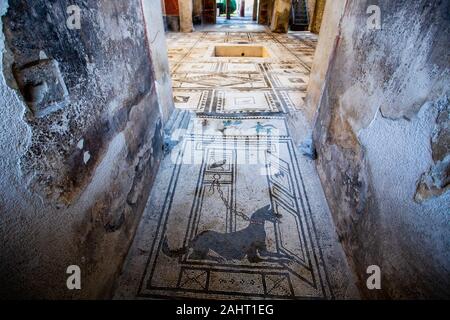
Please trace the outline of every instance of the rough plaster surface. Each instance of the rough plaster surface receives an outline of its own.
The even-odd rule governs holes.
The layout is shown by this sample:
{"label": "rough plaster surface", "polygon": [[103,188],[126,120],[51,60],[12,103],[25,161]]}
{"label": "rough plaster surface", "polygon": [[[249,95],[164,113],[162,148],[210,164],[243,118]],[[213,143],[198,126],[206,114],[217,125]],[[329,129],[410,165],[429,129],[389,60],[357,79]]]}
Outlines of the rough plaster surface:
{"label": "rough plaster surface", "polygon": [[[155,89],[152,63],[144,28],[144,20],[140,1],[115,2],[107,1],[79,1],[82,12],[82,31],[70,31],[65,28],[65,13],[68,3],[61,1],[56,5],[44,0],[26,4],[22,1],[9,2],[1,0],[2,29],[0,46],[4,68],[1,73],[0,86],[0,99],[2,110],[0,121],[2,153],[1,159],[0,188],[0,277],[2,297],[39,298],[90,298],[107,297],[132,237],[147,197],[160,158],[162,146],[162,121]],[[29,112],[16,88],[11,72],[12,64],[23,65],[46,57],[58,60],[69,91],[71,104],[61,110],[41,119],[35,119]],[[74,263],[82,268],[82,290],[76,293],[67,291],[66,285],[66,268]]]}
{"label": "rough plaster surface", "polygon": [[418,184],[415,199],[418,202],[422,202],[434,197],[438,196],[450,190],[450,101],[448,96],[444,96],[434,104],[437,111],[437,113],[435,124],[432,134],[431,143],[433,164],[432,164],[427,172],[423,174]]}
{"label": "rough plaster surface", "polygon": [[[365,297],[404,298],[449,297],[448,220],[448,192],[420,204],[414,201],[416,189],[422,175],[433,165],[432,150],[438,148],[431,144],[436,123],[436,105],[449,93],[449,32],[449,1],[377,1],[383,14],[382,30],[372,31],[365,28],[367,21],[366,9],[373,2],[365,1],[353,1],[346,4],[335,44],[330,56],[330,66],[327,71],[316,118],[314,138],[318,153],[318,171],[345,250],[360,280],[361,291]],[[384,285],[381,291],[368,291],[365,286],[366,268],[374,263],[382,267]],[[426,110],[429,105],[434,106],[434,116],[430,116]]]}
{"label": "rough plaster surface", "polygon": [[379,112],[375,119],[367,128],[360,131],[359,137],[366,150],[367,161],[370,165],[370,175],[373,188],[373,195],[378,205],[379,214],[377,224],[369,227],[368,231],[387,241],[380,241],[380,256],[371,261],[379,265],[386,275],[385,288],[391,296],[427,298],[427,293],[443,297],[448,295],[450,268],[450,254],[448,250],[450,246],[450,226],[449,222],[450,202],[450,191],[435,200],[419,204],[413,201],[417,182],[421,175],[432,164],[430,139],[434,126],[434,120],[437,114],[437,107],[429,102],[420,111],[417,117],[410,121],[402,120],[396,122],[383,118]]}

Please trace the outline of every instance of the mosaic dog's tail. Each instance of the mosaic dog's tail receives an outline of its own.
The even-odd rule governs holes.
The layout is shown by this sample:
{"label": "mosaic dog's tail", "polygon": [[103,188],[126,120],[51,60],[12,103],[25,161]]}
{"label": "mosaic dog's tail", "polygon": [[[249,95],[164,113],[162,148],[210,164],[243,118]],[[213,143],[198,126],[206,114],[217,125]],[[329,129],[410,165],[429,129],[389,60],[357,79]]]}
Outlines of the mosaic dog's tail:
{"label": "mosaic dog's tail", "polygon": [[162,247],[162,251],[166,256],[174,258],[179,257],[187,253],[189,249],[190,248],[186,247],[178,249],[173,249],[175,250],[170,249],[167,236],[165,236],[163,242]]}

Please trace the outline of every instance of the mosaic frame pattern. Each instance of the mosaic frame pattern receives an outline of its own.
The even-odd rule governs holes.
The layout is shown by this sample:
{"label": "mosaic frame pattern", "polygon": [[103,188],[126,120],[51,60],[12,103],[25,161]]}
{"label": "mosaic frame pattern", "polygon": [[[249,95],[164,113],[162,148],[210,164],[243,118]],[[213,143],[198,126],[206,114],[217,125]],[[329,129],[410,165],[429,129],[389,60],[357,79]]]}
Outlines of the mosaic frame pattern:
{"label": "mosaic frame pattern", "polygon": [[[175,95],[192,96],[192,104],[181,103],[175,102],[176,107],[200,113],[232,114],[237,113],[244,114],[288,113],[289,111],[302,110],[314,54],[317,43],[317,37],[307,32],[283,35],[260,32],[200,32],[187,35],[175,33],[168,33],[169,54]],[[256,44],[265,46],[270,52],[271,56],[267,58],[251,58],[213,57],[214,45],[231,44],[248,45]],[[266,102],[245,105],[235,108],[220,107],[216,108],[211,106],[211,101],[215,101],[222,92],[227,91],[225,97],[233,97],[234,93],[239,96],[241,92],[252,89],[252,93],[265,92],[266,96]],[[208,103],[199,104],[197,100],[199,91],[208,91]],[[224,102],[225,106],[232,102]]]}
{"label": "mosaic frame pattern", "polygon": [[[192,297],[210,299],[258,299],[262,298],[279,299],[332,299],[333,297],[317,236],[307,193],[292,141],[286,127],[280,131],[281,135],[269,136],[231,136],[213,143],[218,139],[218,135],[204,135],[186,134],[183,144],[178,153],[177,159],[183,158],[193,147],[203,152],[202,163],[198,170],[196,181],[189,214],[180,219],[180,214],[173,210],[174,197],[185,174],[185,164],[178,161],[173,169],[156,232],[149,255],[144,274],[141,280],[137,298],[188,298]],[[183,226],[183,244],[187,243],[199,234],[199,225],[211,223],[212,216],[201,211],[208,207],[206,195],[216,174],[220,173],[223,187],[231,209],[227,210],[223,218],[224,233],[232,233],[240,230],[248,222],[238,220],[232,213],[240,199],[236,192],[240,177],[238,167],[235,162],[238,157],[237,152],[247,152],[261,145],[272,151],[264,161],[267,174],[258,179],[266,179],[267,199],[275,210],[288,220],[283,226],[274,224],[271,236],[274,244],[271,250],[294,257],[293,263],[277,260],[275,262],[253,263],[242,261],[218,261],[191,259],[185,253],[176,258],[168,258],[163,252],[164,242],[174,222]],[[219,168],[211,166],[217,159],[210,154],[220,149],[227,160],[225,167]],[[250,117],[245,120],[264,121],[282,121],[286,125],[284,118]],[[297,233],[298,241],[282,241],[285,233]],[[205,119],[230,121],[234,118],[211,117],[196,118],[197,122]],[[279,173],[270,172],[274,161],[278,162]],[[277,155],[277,145],[285,151]],[[177,274],[164,278],[161,274]],[[175,238],[180,238],[179,228]]]}

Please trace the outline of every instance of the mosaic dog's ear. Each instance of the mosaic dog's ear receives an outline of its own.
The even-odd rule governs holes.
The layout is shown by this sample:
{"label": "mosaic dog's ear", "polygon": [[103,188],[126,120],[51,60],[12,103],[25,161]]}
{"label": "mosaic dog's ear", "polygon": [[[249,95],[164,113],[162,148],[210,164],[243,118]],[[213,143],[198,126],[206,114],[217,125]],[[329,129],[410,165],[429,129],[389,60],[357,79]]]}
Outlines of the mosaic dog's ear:
{"label": "mosaic dog's ear", "polygon": [[[249,225],[244,229],[230,233],[221,233],[211,230],[207,230],[199,234],[190,241],[189,245],[179,249],[171,250],[166,236],[163,241],[162,251],[166,256],[174,258],[189,254],[189,259],[194,260],[213,260],[220,262],[234,260],[242,260],[246,258],[252,263],[266,262],[281,263],[290,262],[295,257],[280,253],[269,252],[266,245],[267,235],[265,231],[265,222],[279,223],[281,215],[274,213],[270,206],[266,206],[253,213],[250,219]],[[219,257],[209,255],[210,251],[215,252]]]}

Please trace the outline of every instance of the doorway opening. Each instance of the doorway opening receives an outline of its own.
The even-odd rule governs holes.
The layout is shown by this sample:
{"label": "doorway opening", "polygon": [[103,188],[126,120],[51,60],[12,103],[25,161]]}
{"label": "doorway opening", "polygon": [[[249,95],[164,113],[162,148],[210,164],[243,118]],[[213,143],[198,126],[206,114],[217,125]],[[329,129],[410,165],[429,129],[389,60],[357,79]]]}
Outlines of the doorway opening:
{"label": "doorway opening", "polygon": [[[254,23],[253,17],[254,11],[254,5],[256,0],[217,0],[217,23],[225,23],[232,20],[235,23]],[[228,1],[228,6],[226,5]]]}
{"label": "doorway opening", "polygon": [[235,24],[241,25],[256,24],[258,13],[259,0],[203,0],[203,24],[237,25]]}

